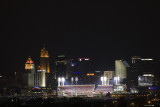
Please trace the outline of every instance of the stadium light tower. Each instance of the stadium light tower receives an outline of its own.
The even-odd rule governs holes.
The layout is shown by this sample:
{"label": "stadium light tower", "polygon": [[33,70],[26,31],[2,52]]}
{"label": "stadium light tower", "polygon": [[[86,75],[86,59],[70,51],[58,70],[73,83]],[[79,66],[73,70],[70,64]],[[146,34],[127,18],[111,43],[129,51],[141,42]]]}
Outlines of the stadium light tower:
{"label": "stadium light tower", "polygon": [[102,85],[106,85],[107,78],[105,77],[101,77]]}
{"label": "stadium light tower", "polygon": [[72,76],[71,79],[71,85],[73,85],[74,78]]}
{"label": "stadium light tower", "polygon": [[58,80],[58,86],[60,86],[62,84],[64,87],[65,78],[63,77],[59,77]]}
{"label": "stadium light tower", "polygon": [[61,78],[62,82],[63,87],[64,86],[65,78],[63,77]]}
{"label": "stadium light tower", "polygon": [[75,77],[76,84],[77,86],[78,77]]}
{"label": "stadium light tower", "polygon": [[60,86],[61,78],[59,76],[58,81],[58,86]]}

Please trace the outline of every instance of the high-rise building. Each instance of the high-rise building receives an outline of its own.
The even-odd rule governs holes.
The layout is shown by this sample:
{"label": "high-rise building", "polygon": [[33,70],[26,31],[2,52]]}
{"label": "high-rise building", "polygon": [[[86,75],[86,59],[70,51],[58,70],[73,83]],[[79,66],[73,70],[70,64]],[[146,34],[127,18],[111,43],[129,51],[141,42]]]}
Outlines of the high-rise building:
{"label": "high-rise building", "polygon": [[122,60],[115,60],[115,77],[126,78],[127,76],[126,71],[126,67]]}
{"label": "high-rise building", "polygon": [[54,72],[56,80],[58,77],[65,77],[67,80],[71,75],[72,71],[71,70],[71,59],[69,59],[64,55],[60,55],[56,58],[55,65],[55,71]]}
{"label": "high-rise building", "polygon": [[[134,56],[130,58],[132,59],[131,60],[129,64],[130,64],[130,67],[127,73],[127,77],[128,85],[127,83],[128,88],[137,88],[141,86],[141,87],[144,86],[148,86],[145,84],[150,84],[154,85],[154,82],[157,80],[155,80],[157,76],[156,73],[157,69],[156,71],[156,60],[155,62],[153,58],[143,58],[139,56]],[[146,75],[155,75],[153,76],[144,76]],[[152,81],[153,82],[148,82],[148,81]]]}
{"label": "high-rise building", "polygon": [[35,77],[34,80],[34,86],[37,87],[46,87],[46,81],[45,74],[45,70],[37,70],[37,71],[34,76]]}
{"label": "high-rise building", "polygon": [[25,80],[28,86],[26,87],[34,87],[34,79],[35,67],[33,62],[31,58],[29,57],[25,64],[25,73],[27,77],[26,80]]}
{"label": "high-rise building", "polygon": [[40,59],[40,70],[45,70],[45,73],[50,73],[49,59],[49,55],[47,50],[46,50],[44,46],[42,50],[41,48]]}

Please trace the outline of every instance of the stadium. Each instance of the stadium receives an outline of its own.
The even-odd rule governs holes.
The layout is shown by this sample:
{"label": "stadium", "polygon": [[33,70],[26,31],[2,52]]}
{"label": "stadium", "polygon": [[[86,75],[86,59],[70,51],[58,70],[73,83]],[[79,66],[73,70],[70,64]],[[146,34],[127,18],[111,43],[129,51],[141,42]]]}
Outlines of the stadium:
{"label": "stadium", "polygon": [[99,85],[95,86],[95,84],[91,84],[93,85],[70,85],[58,86],[58,90],[57,90],[58,92],[57,93],[59,97],[65,96],[66,97],[72,97],[76,96],[83,97],[92,97],[100,95],[103,95],[109,93],[113,93],[113,85]]}

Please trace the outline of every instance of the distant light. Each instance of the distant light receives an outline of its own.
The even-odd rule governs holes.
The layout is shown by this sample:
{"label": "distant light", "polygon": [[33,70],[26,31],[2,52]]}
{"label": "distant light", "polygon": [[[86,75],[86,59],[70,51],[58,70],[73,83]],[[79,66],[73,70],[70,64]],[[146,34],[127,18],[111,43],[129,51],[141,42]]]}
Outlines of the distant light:
{"label": "distant light", "polygon": [[45,70],[37,70],[37,72],[45,72]]}
{"label": "distant light", "polygon": [[108,78],[104,77],[104,81],[108,80],[106,79]]}
{"label": "distant light", "polygon": [[101,81],[103,81],[103,77],[101,77]]}
{"label": "distant light", "polygon": [[140,76],[139,78],[138,76],[138,80],[141,80]]}
{"label": "distant light", "polygon": [[1,75],[0,78],[2,77]]}
{"label": "distant light", "polygon": [[78,81],[78,77],[75,77],[75,81]]}
{"label": "distant light", "polygon": [[84,60],[88,60],[90,59],[86,59]]}
{"label": "distant light", "polygon": [[71,66],[75,66],[77,64],[75,63],[71,63]]}
{"label": "distant light", "polygon": [[63,78],[62,76],[61,81],[64,82],[65,80],[64,76]]}
{"label": "distant light", "polygon": [[90,58],[78,58],[80,62],[81,60],[82,62],[82,59],[86,61],[90,60]]}
{"label": "distant light", "polygon": [[74,79],[75,78],[71,77],[71,81],[74,81]]}
{"label": "distant light", "polygon": [[87,73],[87,76],[94,76],[94,73]]}
{"label": "distant light", "polygon": [[154,60],[152,59],[140,59],[144,61],[147,60]]}
{"label": "distant light", "polygon": [[150,90],[155,89],[157,89],[157,87],[149,87]]}
{"label": "distant light", "polygon": [[39,89],[39,87],[35,87],[32,89]]}
{"label": "distant light", "polygon": [[60,76],[58,79],[59,83],[61,80]]}
{"label": "distant light", "polygon": [[97,72],[102,72],[100,71],[94,71]]}
{"label": "distant light", "polygon": [[143,76],[152,76],[154,74],[143,74]]}

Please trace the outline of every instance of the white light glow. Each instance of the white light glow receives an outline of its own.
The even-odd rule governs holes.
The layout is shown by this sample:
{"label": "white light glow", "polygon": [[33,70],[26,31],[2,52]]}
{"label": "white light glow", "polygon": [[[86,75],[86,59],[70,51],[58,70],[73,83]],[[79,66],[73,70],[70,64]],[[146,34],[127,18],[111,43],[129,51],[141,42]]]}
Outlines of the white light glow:
{"label": "white light glow", "polygon": [[59,83],[61,80],[60,76],[58,79]]}
{"label": "white light glow", "polygon": [[75,81],[78,81],[78,77],[75,77]]}
{"label": "white light glow", "polygon": [[63,78],[62,76],[61,81],[64,82],[65,80],[64,76]]}
{"label": "white light glow", "polygon": [[103,77],[101,77],[101,81],[103,81]]}
{"label": "white light glow", "polygon": [[143,74],[143,76],[152,76],[152,74]]}
{"label": "white light glow", "polygon": [[71,81],[74,81],[74,78],[72,76]]}
{"label": "white light glow", "polygon": [[154,60],[152,59],[140,59],[145,61],[146,60]]}

